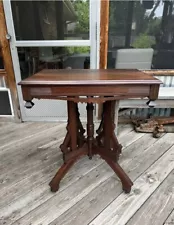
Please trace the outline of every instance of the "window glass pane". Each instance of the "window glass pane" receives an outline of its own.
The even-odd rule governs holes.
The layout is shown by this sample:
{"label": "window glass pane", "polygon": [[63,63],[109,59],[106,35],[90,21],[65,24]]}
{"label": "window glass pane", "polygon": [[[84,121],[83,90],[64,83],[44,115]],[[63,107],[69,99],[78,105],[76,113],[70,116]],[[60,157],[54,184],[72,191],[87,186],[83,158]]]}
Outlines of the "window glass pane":
{"label": "window glass pane", "polygon": [[0,107],[0,115],[3,116],[12,115],[11,107],[9,98],[9,94],[7,90],[8,89],[1,89],[0,92],[0,105],[4,107]]}
{"label": "window glass pane", "polygon": [[78,40],[89,39],[89,0],[60,0],[38,1],[34,0],[26,1],[15,1],[11,1],[14,24],[16,36],[16,40],[71,40],[73,39]]}
{"label": "window glass pane", "polygon": [[21,78],[23,79],[41,70],[46,68],[49,69],[61,69],[65,68],[70,69],[78,69],[89,68],[90,64],[90,47],[34,47],[25,47],[21,48],[18,48],[18,53],[20,65],[21,74]]}
{"label": "window glass pane", "polygon": [[108,68],[122,68],[153,69],[174,69],[174,1],[151,0],[145,1],[144,0],[140,1],[110,1],[109,35],[108,48]]}

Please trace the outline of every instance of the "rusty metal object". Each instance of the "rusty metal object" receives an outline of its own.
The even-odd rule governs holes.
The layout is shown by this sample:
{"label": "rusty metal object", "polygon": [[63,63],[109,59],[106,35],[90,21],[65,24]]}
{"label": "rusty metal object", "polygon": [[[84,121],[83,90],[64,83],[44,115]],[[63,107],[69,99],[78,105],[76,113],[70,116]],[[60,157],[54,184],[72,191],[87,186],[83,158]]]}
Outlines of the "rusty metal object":
{"label": "rusty metal object", "polygon": [[144,70],[142,71],[148,74],[151,74],[153,76],[173,76],[174,74],[174,70],[170,69],[165,70],[163,69],[155,69],[151,70]]}
{"label": "rusty metal object", "polygon": [[134,125],[135,130],[136,132],[149,133],[153,133],[153,137],[158,138],[160,137],[162,133],[174,133],[174,117],[153,117],[153,118],[141,120],[140,119],[136,119],[132,120],[132,122]]}

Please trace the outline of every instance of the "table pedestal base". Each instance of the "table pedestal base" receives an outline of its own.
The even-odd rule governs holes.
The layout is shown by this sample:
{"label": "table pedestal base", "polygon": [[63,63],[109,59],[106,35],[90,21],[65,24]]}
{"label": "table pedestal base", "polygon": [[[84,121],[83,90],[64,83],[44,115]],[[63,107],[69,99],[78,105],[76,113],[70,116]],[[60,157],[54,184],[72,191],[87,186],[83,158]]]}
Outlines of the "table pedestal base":
{"label": "table pedestal base", "polygon": [[88,155],[89,159],[92,159],[92,156],[96,154],[100,155],[114,171],[120,179],[122,183],[122,187],[125,192],[128,193],[131,191],[131,187],[133,183],[123,170],[118,163],[119,156],[121,152],[122,146],[119,144],[114,131],[115,127],[114,123],[114,119],[112,114],[114,105],[114,101],[107,101],[104,103],[102,120],[98,129],[96,138],[94,138],[93,108],[94,108],[92,103],[87,103],[87,139],[84,135],[85,131],[80,121],[78,109],[77,104],[72,101],[68,101],[68,116],[67,133],[65,139],[60,147],[63,154],[64,163],[58,171],[50,183],[51,191],[56,192],[59,188],[59,184],[61,180],[66,174],[68,171],[79,158],[84,155]]}

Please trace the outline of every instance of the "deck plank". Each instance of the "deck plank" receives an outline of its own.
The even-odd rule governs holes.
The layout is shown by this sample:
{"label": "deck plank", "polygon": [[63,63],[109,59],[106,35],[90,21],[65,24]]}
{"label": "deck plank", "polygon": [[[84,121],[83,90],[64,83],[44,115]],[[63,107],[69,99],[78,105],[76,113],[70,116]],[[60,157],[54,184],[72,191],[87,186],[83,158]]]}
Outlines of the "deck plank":
{"label": "deck plank", "polygon": [[137,133],[135,136],[135,131],[132,131],[126,134],[126,143],[125,140],[125,136],[124,136],[119,137],[118,135],[118,141],[122,144],[123,148],[127,147],[128,146],[139,139],[140,138],[146,134],[142,133]]}
{"label": "deck plank", "polygon": [[[50,150],[50,155],[56,153],[56,152],[60,153],[59,148],[64,136],[64,132],[63,129],[61,133],[58,137],[57,135],[53,133],[50,137],[40,136],[42,137],[35,138],[36,142],[31,144],[27,143],[28,144],[23,145],[21,151],[15,152],[15,153],[12,158],[9,156],[13,154],[7,154],[5,153],[1,156],[2,162],[0,162],[0,167],[1,171],[0,178],[0,182],[3,178],[5,174],[7,176],[18,171],[21,172],[21,170],[24,170],[31,167],[36,164],[38,164],[40,159],[44,158],[49,152]],[[50,147],[41,147],[44,146],[49,146],[50,144]],[[51,143],[53,143],[52,145],[51,147]],[[56,150],[57,147],[57,152]]]}
{"label": "deck plank", "polygon": [[[56,149],[56,145],[59,153],[60,153],[59,147],[61,143],[60,142],[60,138],[62,143],[62,139],[65,135],[66,131],[65,126],[62,127],[58,127],[59,133],[57,137],[57,132],[53,131],[49,131],[49,135],[47,138],[45,132],[40,136],[36,136],[34,140],[30,141],[29,140],[29,145],[25,145],[21,147],[25,149],[25,153],[19,150],[18,156],[17,154],[12,160],[11,155],[7,154],[1,156],[2,161],[0,165],[1,171],[0,178],[1,188],[5,187],[6,189],[10,182],[11,183],[12,183],[14,179],[18,182],[18,177],[22,179],[25,177],[22,173],[28,174],[28,177],[32,171],[37,170],[36,166],[38,166],[40,159],[43,160],[47,157],[48,153],[54,160],[55,155],[57,152],[53,147],[53,151],[51,151],[52,148],[47,151],[49,147],[51,147],[54,143]],[[122,128],[123,130],[120,130],[120,135],[122,135],[122,131],[123,131],[124,134],[126,129]],[[41,143],[42,145],[45,141],[47,143],[41,146],[40,145]],[[15,165],[13,165],[17,162],[15,161],[19,162]],[[10,164],[8,163],[8,159],[9,159]],[[6,165],[8,164],[8,167]],[[20,159],[19,157],[20,154]],[[34,161],[33,159],[34,156]]]}
{"label": "deck plank", "polygon": [[[62,158],[60,150],[59,152],[57,146],[53,147],[55,148],[50,148],[48,153],[47,149],[39,151],[38,150],[38,155],[35,155],[35,161],[33,161],[33,158],[29,156],[28,159],[25,164],[23,164],[12,171],[10,171],[7,173],[0,175],[0,185],[1,183],[0,199],[2,199],[0,202],[0,209],[5,205],[15,200],[21,195],[23,195],[23,194],[26,189],[34,187],[34,183],[36,186],[40,184],[49,178],[51,179],[50,177],[50,173],[54,171],[56,166],[58,165],[58,166],[62,164]],[[61,141],[57,143],[61,144],[63,142]],[[5,200],[2,196],[6,196]],[[33,182],[34,178],[37,179]]]}
{"label": "deck plank", "polygon": [[9,123],[5,122],[0,122],[0,138],[2,134],[3,136],[4,133],[8,134],[6,132],[14,130],[17,128],[17,123],[7,122]]}
{"label": "deck plank", "polygon": [[[89,195],[92,191],[93,190],[99,187],[104,182],[110,178],[114,174],[113,172],[108,166],[106,163],[102,163],[98,168],[89,174],[90,178],[91,177],[95,176],[95,182],[92,178],[92,181],[88,180],[88,175],[75,182],[72,186],[67,189],[64,190],[61,194],[61,196],[64,195],[69,199],[69,206],[67,206],[67,201],[63,202],[63,206],[59,204],[60,196],[55,195],[54,198],[52,198],[48,200],[34,210],[30,212],[15,223],[14,222],[15,225],[19,224],[23,224],[25,220],[29,223],[34,224],[41,224],[45,225],[51,222],[62,214],[82,199],[87,195]],[[132,161],[132,155],[131,157],[132,152],[130,152],[129,160],[132,164],[134,167],[134,161]],[[167,139],[169,143],[173,140],[174,143],[173,136],[170,140],[169,136]],[[84,188],[83,184],[85,183],[86,185],[86,178],[88,181],[87,184]],[[125,158],[125,166],[127,163],[127,158]],[[114,177],[117,182],[118,178],[114,175]],[[162,150],[164,154],[164,146],[162,146]],[[45,209],[50,208],[49,212]],[[127,136],[127,134],[124,139],[126,140]],[[98,173],[96,173],[96,170],[98,170]],[[134,147],[131,149],[135,150]],[[66,194],[62,193],[66,192]],[[129,137],[128,140],[129,142]]]}
{"label": "deck plank", "polygon": [[[174,208],[173,210],[165,222],[164,225],[173,225],[174,223]],[[174,196],[174,193],[173,194]]]}
{"label": "deck plank", "polygon": [[133,128],[134,129],[132,124],[119,124],[117,129],[117,133],[119,138],[123,137],[124,135],[130,133],[132,130],[133,132]]}
{"label": "deck plank", "polygon": [[137,211],[142,205],[153,193],[166,178],[171,172],[174,168],[174,146],[173,146],[161,157],[142,175],[136,180],[134,184],[134,188],[133,192],[127,195],[126,194],[122,194],[117,198],[98,216],[88,225],[116,225],[114,224],[121,225],[125,225],[129,220]]}
{"label": "deck plank", "polygon": [[[121,165],[135,183],[132,193],[128,195],[122,193],[121,185],[119,179],[105,162],[96,155],[91,161],[85,156],[77,162],[61,182],[60,189],[58,193],[51,193],[48,184],[50,180],[62,163],[62,158],[61,153],[58,147],[62,141],[66,132],[65,128],[66,124],[30,123],[19,124],[5,123],[0,122],[0,143],[4,143],[0,147],[0,168],[1,172],[0,177],[0,224],[7,225],[42,225],[67,225],[74,224],[76,225],[98,224],[94,222],[103,215],[109,207],[114,208],[113,213],[109,212],[107,216],[111,217],[108,224],[106,216],[99,224],[122,225],[128,223],[127,225],[137,224],[141,215],[141,211],[147,210],[148,206],[153,205],[157,202],[157,208],[160,208],[160,204],[164,205],[163,210],[157,221],[165,221],[165,225],[173,223],[172,203],[173,199],[168,196],[171,195],[173,183],[171,169],[171,163],[173,159],[173,154],[169,155],[170,151],[174,150],[174,134],[165,134],[161,139],[154,139],[151,134],[135,133],[131,125],[118,126],[118,138],[123,146],[123,151],[120,161]],[[145,225],[153,225],[152,220],[146,218]],[[149,174],[150,166],[153,170],[153,174]],[[153,207],[150,211],[154,211],[152,215],[156,212]],[[114,219],[117,215],[118,221]],[[165,169],[161,173],[162,167]],[[112,207],[114,203],[117,207]],[[164,195],[159,194],[163,191]],[[167,166],[164,166],[165,161]],[[127,213],[124,213],[124,208]]]}
{"label": "deck plank", "polygon": [[[140,224],[147,225],[151,224],[156,225],[164,225],[164,223],[170,213],[174,208],[174,178],[174,169],[169,175],[154,193],[137,212],[130,220],[126,225],[138,225]],[[170,219],[169,220],[171,223]]]}
{"label": "deck plank", "polygon": [[[113,176],[112,176],[88,195],[70,209],[63,214],[50,224],[53,225],[67,225],[74,224],[78,225],[83,224],[87,224],[91,221],[118,196],[122,193],[122,189],[119,181],[113,172]],[[146,135],[139,139],[134,143],[126,148],[123,152],[123,155],[120,160],[120,164],[131,178],[133,181],[139,176],[162,155],[172,146],[173,142],[173,136],[169,135],[164,136],[164,140],[162,139],[153,139],[150,134]],[[164,141],[168,140],[168,144],[165,146]]]}
{"label": "deck plank", "polygon": [[[0,210],[1,220],[6,221],[7,221],[8,224],[12,223],[6,218],[11,218],[15,219],[13,221],[19,217],[19,218],[25,214],[49,199],[53,195],[50,195],[49,190],[48,184],[49,180],[54,174],[53,168],[57,169],[60,165],[55,164],[51,169],[50,167],[50,171],[47,171],[48,174],[43,173],[45,175],[40,177],[40,173],[39,172],[35,173],[27,179],[23,179],[25,180],[17,183],[19,184],[15,184],[10,190],[7,190],[7,193],[12,193],[8,199],[6,196],[6,200],[1,204],[4,205],[9,202],[10,205],[8,207],[5,206]],[[61,186],[61,190],[67,186],[68,185],[70,185],[81,177],[86,175],[86,173],[90,173],[91,170],[103,163],[104,162],[100,159],[95,160],[97,159],[91,161],[85,158],[84,158],[81,163],[77,164],[77,168],[75,167],[70,171],[62,182]],[[35,185],[38,187],[35,188],[35,192],[34,195],[31,191]],[[12,198],[16,199],[14,202],[10,203],[12,199]],[[21,186],[25,187],[20,191],[20,186]],[[18,209],[16,214],[14,209]],[[123,131],[126,136],[125,130],[124,128]],[[120,130],[120,136],[122,132]],[[126,139],[125,137],[125,141],[126,143]],[[131,140],[134,141],[135,139]],[[35,160],[35,158],[32,159]],[[55,161],[56,163],[56,158]]]}
{"label": "deck plank", "polygon": [[11,129],[11,126],[6,128],[7,127],[2,126],[3,133],[0,136],[0,140],[1,146],[0,144],[0,149],[5,147],[8,146],[13,145],[19,141],[29,138],[35,135],[40,132],[44,132],[42,131],[45,130],[49,128],[57,126],[55,123],[32,123],[28,122],[30,123],[18,124],[17,126],[17,124],[13,127]]}
{"label": "deck plank", "polygon": [[[1,162],[0,160],[0,165],[1,171],[3,166],[8,164],[8,169],[13,168],[19,164],[21,160],[22,162],[25,156],[26,157],[28,156],[26,155],[34,154],[37,148],[44,144],[48,143],[50,141],[56,140],[58,136],[61,129],[61,126],[56,126],[42,131],[37,134],[18,142],[15,144],[9,147],[10,146],[1,149],[0,152]],[[66,126],[64,125],[62,125],[62,128]]]}
{"label": "deck plank", "polygon": [[[72,184],[69,180],[68,183],[68,188],[65,189],[61,191],[61,189],[56,193],[50,193],[48,186],[46,184],[46,189],[44,193],[44,196],[42,195],[38,197],[33,199],[32,206],[38,206],[36,205],[40,206],[36,208],[29,213],[25,215],[14,223],[15,224],[27,224],[25,225],[34,224],[48,224],[51,220],[56,218],[57,214],[61,214],[75,204],[88,193],[99,185],[111,175],[111,172],[109,168],[106,169],[104,165],[102,163],[101,165],[91,171],[90,172],[88,167],[88,173],[83,176],[82,176],[77,181],[77,177],[73,176],[73,183]],[[25,203],[25,207],[21,208],[20,216],[23,216],[22,215],[29,206]],[[64,188],[64,182],[62,180],[61,187],[62,188]],[[42,203],[42,198],[46,198],[43,200],[46,200],[43,205]],[[42,187],[39,187],[39,189],[42,189]],[[38,192],[40,190],[35,190]],[[76,176],[78,175],[76,172]],[[8,219],[12,219],[11,217]],[[35,195],[35,193],[32,194]],[[40,207],[41,204],[42,207]],[[10,224],[9,221],[8,224]]]}

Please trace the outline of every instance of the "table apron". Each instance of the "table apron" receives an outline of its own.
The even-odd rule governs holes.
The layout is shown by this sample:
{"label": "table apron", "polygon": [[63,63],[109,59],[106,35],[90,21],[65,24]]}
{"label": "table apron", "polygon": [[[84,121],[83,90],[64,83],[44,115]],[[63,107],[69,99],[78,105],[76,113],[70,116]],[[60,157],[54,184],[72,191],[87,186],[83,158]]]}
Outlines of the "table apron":
{"label": "table apron", "polygon": [[53,99],[59,96],[118,96],[118,100],[120,95],[120,99],[124,98],[139,97],[150,97],[151,93],[153,93],[153,98],[157,97],[158,95],[158,91],[156,96],[156,93],[155,95],[153,89],[153,85],[144,85],[138,84],[140,85],[117,85],[113,86],[109,85],[97,86],[94,85],[90,86],[38,86],[23,86],[22,89],[24,100],[30,100],[33,98],[53,98]]}

